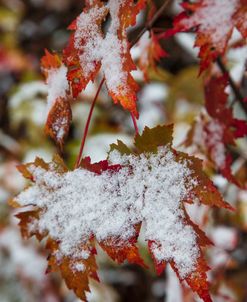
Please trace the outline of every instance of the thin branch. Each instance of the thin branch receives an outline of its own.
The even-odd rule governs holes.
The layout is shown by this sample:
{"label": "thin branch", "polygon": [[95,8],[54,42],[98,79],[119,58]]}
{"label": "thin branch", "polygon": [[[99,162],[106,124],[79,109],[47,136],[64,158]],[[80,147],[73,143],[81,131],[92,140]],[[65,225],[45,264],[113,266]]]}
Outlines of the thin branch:
{"label": "thin branch", "polygon": [[155,23],[161,16],[169,4],[170,4],[171,0],[166,0],[163,4],[155,14],[153,17],[145,26],[136,37],[133,41],[132,40],[131,47],[132,47],[137,43],[146,31],[152,29],[152,28]]}
{"label": "thin branch", "polygon": [[98,97],[102,87],[105,81],[105,79],[102,79],[98,88],[97,92],[91,105],[90,111],[88,116],[84,132],[83,137],[81,143],[80,150],[77,159],[76,163],[75,168],[78,168],[80,164],[81,159],[85,144],[89,128],[93,112]]}
{"label": "thin branch", "polygon": [[227,74],[228,76],[229,83],[232,90],[235,96],[236,100],[237,100],[244,111],[247,116],[247,108],[244,103],[244,101],[243,103],[244,97],[239,89],[233,80],[229,73],[229,72],[226,67],[222,61],[220,57],[218,57],[216,61],[218,66],[223,74]]}

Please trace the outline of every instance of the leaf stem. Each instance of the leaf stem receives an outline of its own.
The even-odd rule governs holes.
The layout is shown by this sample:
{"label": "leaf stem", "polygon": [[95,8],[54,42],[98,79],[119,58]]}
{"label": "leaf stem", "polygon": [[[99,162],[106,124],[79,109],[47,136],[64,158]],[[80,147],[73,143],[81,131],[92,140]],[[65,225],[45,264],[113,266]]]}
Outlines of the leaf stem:
{"label": "leaf stem", "polygon": [[[93,110],[94,110],[97,99],[103,85],[105,81],[104,77],[99,86],[93,101],[91,105],[90,111],[88,116],[83,136],[80,147],[79,153],[76,161],[75,168],[79,168],[81,160],[86,140],[92,116]],[[166,8],[169,4],[171,0],[166,0],[153,17],[145,26],[140,32],[135,39],[131,42],[130,47],[131,48],[137,43],[146,31],[152,29],[153,26],[163,13]],[[139,134],[139,132],[135,116],[131,113],[131,115],[135,129],[136,134]]]}
{"label": "leaf stem", "polygon": [[136,118],[132,112],[131,115],[131,116],[135,130],[137,136],[139,133],[139,131]]}
{"label": "leaf stem", "polygon": [[80,164],[81,159],[85,144],[88,133],[89,128],[92,117],[93,111],[95,107],[96,102],[102,87],[105,81],[104,77],[101,81],[91,106],[88,117],[87,119],[85,128],[83,136],[80,147],[80,149],[76,162],[75,168],[78,168]]}
{"label": "leaf stem", "polygon": [[247,108],[243,102],[244,98],[241,92],[230,75],[229,72],[223,62],[221,58],[222,57],[218,57],[216,61],[217,64],[219,68],[223,74],[227,74],[228,76],[229,83],[232,90],[235,96],[236,100],[237,100],[247,116]]}

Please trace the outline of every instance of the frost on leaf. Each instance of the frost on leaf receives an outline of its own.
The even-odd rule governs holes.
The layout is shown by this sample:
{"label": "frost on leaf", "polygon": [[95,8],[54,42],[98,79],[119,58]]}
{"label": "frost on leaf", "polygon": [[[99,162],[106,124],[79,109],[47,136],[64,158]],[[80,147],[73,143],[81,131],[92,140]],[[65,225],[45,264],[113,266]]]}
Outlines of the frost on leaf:
{"label": "frost on leaf", "polygon": [[246,0],[199,0],[194,3],[187,2],[181,3],[184,10],[181,14],[176,17],[174,21],[174,25],[173,29],[168,31],[167,35],[193,30],[197,33],[195,45],[200,48],[199,56],[201,59],[201,71],[207,68],[212,61],[216,59],[219,55],[223,55],[226,51],[227,45],[232,34],[234,28],[237,28],[244,38],[247,38],[247,4]]}
{"label": "frost on leaf", "polygon": [[[135,24],[137,15],[145,4],[145,0],[133,1],[135,0],[109,0],[106,4],[102,1],[97,0],[93,1],[88,1],[86,7],[80,16],[68,28],[74,31],[70,38],[69,44],[64,51],[64,60],[68,68],[68,79],[71,84],[74,98],[88,85],[89,81],[94,80],[100,69],[102,70],[110,96],[112,97],[115,103],[119,103],[125,108],[137,116],[136,101],[136,95],[138,87],[131,74],[132,70],[136,69],[130,54],[130,46],[127,37],[126,29]],[[104,22],[109,23],[105,28],[103,33]]]}
{"label": "frost on leaf", "polygon": [[205,98],[206,104],[205,104],[208,116],[204,116],[194,124],[190,132],[186,143],[187,145],[196,144],[200,148],[206,148],[205,152],[208,158],[210,158],[214,164],[215,168],[227,179],[238,186],[243,187],[245,182],[240,182],[231,172],[232,157],[227,146],[235,146],[235,141],[236,139],[247,135],[247,125],[246,121],[237,119],[234,117],[232,108],[228,107],[228,95],[225,91],[228,84],[228,78],[227,74],[222,76],[214,76],[205,83]]}
{"label": "frost on leaf", "polygon": [[68,134],[72,117],[71,109],[69,101],[69,86],[66,75],[67,75],[67,68],[62,62],[60,58],[57,54],[51,54],[46,50],[45,55],[41,60],[41,64],[42,70],[45,76],[48,89],[47,106],[47,117],[45,130],[48,135],[62,148],[66,137]]}
{"label": "frost on leaf", "polygon": [[213,184],[202,171],[201,161],[177,151],[172,148],[172,126],[159,126],[153,129],[145,128],[142,135],[136,136],[134,151],[130,149],[120,141],[110,146],[109,159],[92,165],[89,158],[85,158],[78,169],[69,171],[57,156],[49,165],[38,159],[33,163],[18,168],[25,177],[32,180],[33,184],[15,198],[11,204],[20,207],[33,206],[32,212],[23,212],[19,214],[21,231],[25,236],[38,235],[38,239],[47,238],[47,247],[50,251],[49,263],[51,271],[56,269],[60,270],[69,288],[73,289],[79,298],[85,299],[85,291],[89,291],[88,284],[88,277],[97,279],[97,266],[95,260],[96,251],[95,246],[96,242],[110,257],[118,263],[126,261],[144,266],[136,245],[141,227],[158,273],[163,271],[167,262],[171,264],[181,281],[185,280],[194,291],[205,301],[211,301],[208,291],[208,285],[206,274],[208,267],[203,257],[201,248],[210,243],[204,233],[190,219],[185,210],[184,202],[191,203],[195,201],[212,206],[231,208],[228,204],[224,202]]}

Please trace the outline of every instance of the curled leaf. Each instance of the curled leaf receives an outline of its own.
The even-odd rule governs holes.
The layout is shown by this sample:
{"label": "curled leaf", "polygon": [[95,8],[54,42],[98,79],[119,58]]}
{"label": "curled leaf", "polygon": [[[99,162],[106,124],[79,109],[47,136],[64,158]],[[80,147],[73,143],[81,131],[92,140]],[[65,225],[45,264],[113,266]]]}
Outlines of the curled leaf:
{"label": "curled leaf", "polygon": [[66,77],[67,73],[67,68],[62,62],[60,58],[57,54],[51,54],[46,49],[45,54],[41,61],[42,70],[45,76],[48,89],[47,106],[47,119],[46,124],[45,131],[60,147],[62,149],[65,139],[68,134],[72,117],[71,108],[69,101],[69,87],[68,82]]}

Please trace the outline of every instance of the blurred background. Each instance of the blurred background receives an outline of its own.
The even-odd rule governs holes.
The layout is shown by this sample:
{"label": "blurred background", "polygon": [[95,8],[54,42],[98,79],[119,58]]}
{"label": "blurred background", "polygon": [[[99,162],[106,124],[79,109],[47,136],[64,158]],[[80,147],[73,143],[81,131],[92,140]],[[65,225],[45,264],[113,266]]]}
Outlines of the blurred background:
{"label": "blurred background", "polygon": [[[14,213],[8,205],[7,201],[27,185],[16,169],[17,164],[33,161],[38,155],[48,162],[57,151],[53,142],[44,134],[47,88],[40,70],[40,59],[44,53],[44,48],[51,50],[62,51],[68,40],[69,34],[67,27],[82,11],[84,1],[72,0],[0,0],[0,302],[78,302],[72,292],[68,291],[59,274],[45,274],[47,254],[35,240],[22,240]],[[156,68],[150,65],[147,72],[149,81],[145,82],[145,76],[139,68],[133,75],[140,85],[139,100],[138,104],[140,115],[138,125],[141,130],[146,125],[151,127],[161,123],[175,123],[174,147],[206,159],[202,150],[193,145],[183,144],[191,126],[203,111],[204,100],[202,78],[198,78],[197,50],[193,48],[194,38],[193,34],[179,34],[175,37],[161,42],[162,48],[170,55],[163,58]],[[202,227],[215,245],[205,250],[208,263],[212,269],[209,276],[213,301],[222,302],[247,302],[247,192],[228,183],[223,177],[212,171],[208,162],[205,168],[227,201],[237,209],[233,214],[223,210],[210,210],[206,207],[189,206],[188,210],[194,221]],[[149,271],[132,265],[115,266],[103,252],[98,254],[99,272],[102,283],[91,283],[92,292],[88,296],[89,301],[100,302],[169,302],[200,301],[184,284],[180,285],[174,273],[168,265],[164,275],[156,276],[144,242],[139,243],[146,262],[150,264]],[[134,131],[129,114],[120,107],[112,104],[104,88],[98,100],[85,149],[84,155],[90,155],[94,162],[106,158],[109,145],[119,139],[131,146]],[[68,166],[73,167],[77,154],[91,102],[99,84],[99,79],[89,86],[73,104],[73,122],[65,147],[63,156]],[[228,59],[231,75],[237,83],[244,83],[244,74],[247,51],[245,46],[228,50]],[[154,26],[162,29],[171,27],[173,16],[179,12],[179,1],[173,1],[170,6]],[[240,156],[236,157],[235,166],[246,167],[247,145],[245,140],[239,140],[236,147]],[[141,59],[145,39],[145,35],[138,45],[132,49],[132,55],[137,64]],[[145,14],[140,14],[136,27],[128,33],[133,40],[145,22]],[[156,1],[157,7],[164,1]],[[244,167],[241,172],[246,176]]]}

